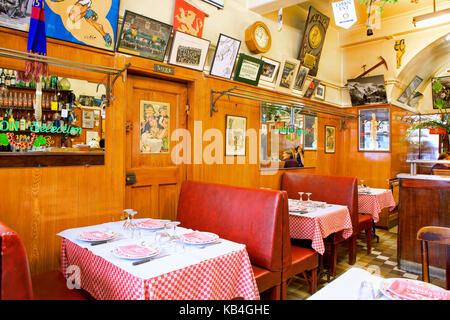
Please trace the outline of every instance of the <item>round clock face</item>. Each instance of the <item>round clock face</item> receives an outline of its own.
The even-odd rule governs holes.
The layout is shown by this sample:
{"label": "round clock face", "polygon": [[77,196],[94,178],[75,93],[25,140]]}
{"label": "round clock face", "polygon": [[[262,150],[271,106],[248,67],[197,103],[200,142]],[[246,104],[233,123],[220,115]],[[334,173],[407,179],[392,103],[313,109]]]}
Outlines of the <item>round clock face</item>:
{"label": "round clock face", "polygon": [[309,33],[309,43],[311,47],[311,48],[315,49],[316,48],[321,44],[322,40],[322,32],[319,27],[318,25],[314,25],[311,29]]}
{"label": "round clock face", "polygon": [[256,43],[262,48],[266,48],[269,42],[269,35],[264,27],[260,26],[258,26],[255,30],[254,34]]}

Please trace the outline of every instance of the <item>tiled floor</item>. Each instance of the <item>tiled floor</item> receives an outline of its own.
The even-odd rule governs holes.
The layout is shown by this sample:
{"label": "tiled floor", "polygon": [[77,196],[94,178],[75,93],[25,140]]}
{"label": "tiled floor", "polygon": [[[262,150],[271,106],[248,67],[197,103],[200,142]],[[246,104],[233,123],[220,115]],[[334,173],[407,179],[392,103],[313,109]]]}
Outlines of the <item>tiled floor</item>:
{"label": "tiled floor", "polygon": [[[338,257],[336,271],[336,278],[351,267],[358,267],[369,271],[374,272],[384,278],[397,278],[401,277],[420,280],[421,276],[404,271],[397,268],[397,226],[389,230],[377,229],[376,232],[380,239],[378,244],[374,238],[372,242],[372,251],[370,255],[367,255],[364,235],[363,232],[357,241],[357,256],[356,263],[352,266],[348,264],[347,246],[341,244],[338,248]],[[310,297],[308,285],[301,275],[292,279],[288,287],[287,300],[301,300]],[[440,279],[432,278],[430,282],[445,289],[445,281]],[[318,291],[327,284],[325,276],[318,281]]]}

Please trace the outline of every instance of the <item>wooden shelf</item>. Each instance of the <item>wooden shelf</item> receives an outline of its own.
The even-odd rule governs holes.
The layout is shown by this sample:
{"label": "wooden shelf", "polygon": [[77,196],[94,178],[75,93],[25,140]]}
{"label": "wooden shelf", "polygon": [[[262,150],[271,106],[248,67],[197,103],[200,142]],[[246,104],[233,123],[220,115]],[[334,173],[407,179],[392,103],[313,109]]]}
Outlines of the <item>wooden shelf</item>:
{"label": "wooden shelf", "polygon": [[[30,111],[34,111],[34,108],[26,107],[7,106],[0,106],[0,109],[10,109],[12,108],[13,110]],[[60,110],[42,109],[41,108],[42,112],[60,112]]]}
{"label": "wooden shelf", "polygon": [[[11,86],[7,86],[5,87],[9,90],[27,91],[31,92],[35,92],[36,90],[36,88],[25,87]],[[43,89],[42,92],[45,93],[59,93],[66,94],[72,92],[72,90],[53,89]]]}

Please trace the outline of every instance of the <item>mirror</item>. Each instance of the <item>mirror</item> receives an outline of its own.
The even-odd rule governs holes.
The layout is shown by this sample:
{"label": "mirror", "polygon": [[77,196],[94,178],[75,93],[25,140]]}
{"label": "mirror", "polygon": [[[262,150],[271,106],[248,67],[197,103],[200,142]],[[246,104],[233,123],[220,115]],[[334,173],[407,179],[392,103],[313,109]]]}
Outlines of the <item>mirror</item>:
{"label": "mirror", "polygon": [[315,167],[317,163],[317,135],[318,121],[317,114],[299,108],[295,108],[281,105],[262,103],[261,107],[260,142],[261,140],[260,157],[260,169],[284,169],[304,167],[307,168]]}

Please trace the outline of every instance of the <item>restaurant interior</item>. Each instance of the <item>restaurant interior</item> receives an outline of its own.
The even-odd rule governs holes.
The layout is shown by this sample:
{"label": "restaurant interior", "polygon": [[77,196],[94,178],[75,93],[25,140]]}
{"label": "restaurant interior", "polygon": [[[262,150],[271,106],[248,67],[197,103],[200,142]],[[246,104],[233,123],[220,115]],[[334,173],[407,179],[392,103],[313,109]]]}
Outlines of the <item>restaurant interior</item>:
{"label": "restaurant interior", "polygon": [[236,0],[94,1],[90,0],[0,1],[0,178],[5,189],[0,195],[0,300],[264,300],[450,300],[450,0]]}

